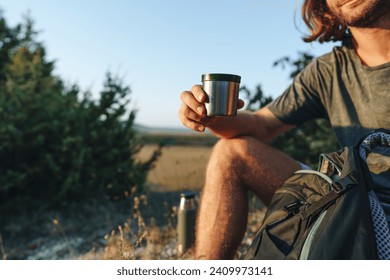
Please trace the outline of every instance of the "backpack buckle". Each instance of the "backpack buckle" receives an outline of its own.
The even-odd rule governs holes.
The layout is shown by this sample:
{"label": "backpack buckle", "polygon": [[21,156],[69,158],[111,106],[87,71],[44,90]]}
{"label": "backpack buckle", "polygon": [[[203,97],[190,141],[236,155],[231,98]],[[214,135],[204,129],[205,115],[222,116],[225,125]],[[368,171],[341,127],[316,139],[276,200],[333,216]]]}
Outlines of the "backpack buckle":
{"label": "backpack buckle", "polygon": [[334,181],[331,185],[337,194],[338,193],[342,192],[348,189],[350,186],[358,184],[358,183],[353,177],[349,176],[354,174],[353,173],[351,174],[346,176],[342,178],[340,178]]}
{"label": "backpack buckle", "polygon": [[338,182],[333,182],[331,185],[332,189],[337,193],[341,193],[344,189],[342,185],[343,184],[341,184]]}

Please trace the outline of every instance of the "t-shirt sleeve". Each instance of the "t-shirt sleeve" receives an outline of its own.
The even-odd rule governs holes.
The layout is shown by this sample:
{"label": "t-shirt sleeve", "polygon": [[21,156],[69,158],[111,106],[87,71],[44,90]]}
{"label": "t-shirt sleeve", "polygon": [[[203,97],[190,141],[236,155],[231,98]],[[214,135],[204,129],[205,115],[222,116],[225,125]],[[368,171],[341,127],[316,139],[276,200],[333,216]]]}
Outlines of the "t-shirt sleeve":
{"label": "t-shirt sleeve", "polygon": [[273,101],[267,106],[278,119],[287,124],[295,125],[299,125],[308,120],[319,118],[327,118],[327,114],[320,96],[323,90],[323,84],[319,82],[318,60],[314,59],[305,69],[294,78],[293,82],[286,90],[283,94]]}

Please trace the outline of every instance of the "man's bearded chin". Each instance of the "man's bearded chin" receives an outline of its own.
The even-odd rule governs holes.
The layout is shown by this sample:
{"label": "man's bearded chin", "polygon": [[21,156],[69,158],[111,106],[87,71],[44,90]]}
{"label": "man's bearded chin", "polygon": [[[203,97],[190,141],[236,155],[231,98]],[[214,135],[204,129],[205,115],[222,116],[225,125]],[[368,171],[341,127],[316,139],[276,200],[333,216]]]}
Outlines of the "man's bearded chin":
{"label": "man's bearded chin", "polygon": [[357,8],[352,8],[350,13],[344,13],[340,10],[331,10],[331,11],[340,23],[343,25],[351,27],[358,27],[362,28],[375,27],[377,22],[381,20],[385,17],[387,17],[389,21],[390,13],[390,0],[377,0],[372,2],[367,6],[361,9]]}

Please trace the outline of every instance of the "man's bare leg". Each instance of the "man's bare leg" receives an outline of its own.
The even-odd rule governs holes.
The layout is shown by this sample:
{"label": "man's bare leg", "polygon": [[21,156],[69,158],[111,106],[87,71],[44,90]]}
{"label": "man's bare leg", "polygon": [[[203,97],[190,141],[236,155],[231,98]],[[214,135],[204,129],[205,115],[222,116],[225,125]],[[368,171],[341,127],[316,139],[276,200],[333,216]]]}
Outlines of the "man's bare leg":
{"label": "man's bare leg", "polygon": [[296,161],[284,154],[251,137],[242,137],[238,138],[220,140],[215,146],[208,165],[205,186],[203,192],[198,216],[195,251],[196,259],[232,259],[242,240],[246,230],[248,210],[247,191],[253,191],[265,204],[269,203],[276,189],[294,172],[299,169],[299,165]]}

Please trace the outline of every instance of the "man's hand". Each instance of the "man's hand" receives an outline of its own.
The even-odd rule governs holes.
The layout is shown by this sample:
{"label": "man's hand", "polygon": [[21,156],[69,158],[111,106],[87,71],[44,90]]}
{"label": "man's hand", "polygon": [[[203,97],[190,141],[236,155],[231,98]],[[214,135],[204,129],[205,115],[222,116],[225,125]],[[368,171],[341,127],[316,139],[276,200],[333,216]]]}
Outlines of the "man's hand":
{"label": "man's hand", "polygon": [[[200,85],[194,85],[190,91],[183,91],[180,97],[182,102],[181,106],[179,110],[179,118],[183,125],[191,129],[196,131],[203,132],[208,125],[224,117],[213,117],[207,116],[206,108],[204,104],[207,98],[207,96]],[[244,100],[238,99],[238,109],[243,108],[244,104]]]}

